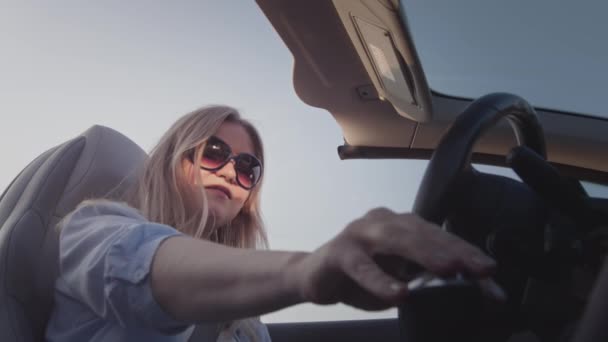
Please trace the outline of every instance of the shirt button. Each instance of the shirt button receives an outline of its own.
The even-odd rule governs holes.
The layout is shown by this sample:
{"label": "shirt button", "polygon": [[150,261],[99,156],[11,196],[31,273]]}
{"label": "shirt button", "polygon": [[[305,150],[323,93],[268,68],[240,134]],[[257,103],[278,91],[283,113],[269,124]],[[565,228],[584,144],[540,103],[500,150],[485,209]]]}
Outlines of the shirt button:
{"label": "shirt button", "polygon": [[137,269],[135,273],[134,274],[136,278],[137,279],[139,280],[143,278],[145,273],[144,272],[142,269]]}

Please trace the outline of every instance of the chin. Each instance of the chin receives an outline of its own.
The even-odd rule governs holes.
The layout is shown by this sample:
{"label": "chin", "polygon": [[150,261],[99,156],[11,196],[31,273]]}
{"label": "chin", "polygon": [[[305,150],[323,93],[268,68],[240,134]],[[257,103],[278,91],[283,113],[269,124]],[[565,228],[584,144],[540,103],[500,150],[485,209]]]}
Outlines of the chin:
{"label": "chin", "polygon": [[229,221],[227,213],[225,212],[225,208],[220,207],[209,204],[209,219],[214,221],[211,222],[214,222],[214,226],[219,227],[225,226]]}

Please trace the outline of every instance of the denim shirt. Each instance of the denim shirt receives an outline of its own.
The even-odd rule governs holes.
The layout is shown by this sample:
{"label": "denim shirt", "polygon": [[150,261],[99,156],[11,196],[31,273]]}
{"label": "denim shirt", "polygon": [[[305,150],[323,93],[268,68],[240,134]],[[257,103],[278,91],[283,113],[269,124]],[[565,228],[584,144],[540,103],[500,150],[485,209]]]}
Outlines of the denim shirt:
{"label": "denim shirt", "polygon": [[[50,342],[114,341],[187,342],[194,331],[193,322],[179,322],[163,310],[153,296],[150,284],[150,271],[152,259],[160,243],[167,238],[182,234],[170,226],[149,222],[134,209],[118,203],[103,201],[82,205],[65,219],[61,226],[59,250],[60,264],[59,275],[55,285],[55,305],[46,332],[46,339]],[[217,337],[217,341],[249,341],[239,330],[236,323],[220,332],[216,323],[198,324],[197,331],[203,330],[211,332],[198,335]],[[270,341],[267,329],[261,322],[256,321],[257,340]]]}

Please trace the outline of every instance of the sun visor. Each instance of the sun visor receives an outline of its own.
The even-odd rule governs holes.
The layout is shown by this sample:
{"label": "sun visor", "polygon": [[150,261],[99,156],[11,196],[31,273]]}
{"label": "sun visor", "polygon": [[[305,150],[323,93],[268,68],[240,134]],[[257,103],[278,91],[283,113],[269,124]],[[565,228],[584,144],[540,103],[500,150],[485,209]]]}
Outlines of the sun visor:
{"label": "sun visor", "polygon": [[431,122],[432,114],[430,92],[412,40],[405,21],[405,16],[402,17],[396,2],[377,0],[333,0],[334,5],[349,36],[380,98],[389,102],[400,115],[418,122]]}
{"label": "sun visor", "polygon": [[381,1],[351,0],[336,4],[328,0],[255,0],[294,57],[293,72],[293,84],[296,95],[307,105],[328,110],[340,127],[345,144],[353,146],[377,146],[409,148],[413,142],[418,125],[431,119],[431,96],[417,59],[410,45],[404,41],[399,13],[393,6]]}

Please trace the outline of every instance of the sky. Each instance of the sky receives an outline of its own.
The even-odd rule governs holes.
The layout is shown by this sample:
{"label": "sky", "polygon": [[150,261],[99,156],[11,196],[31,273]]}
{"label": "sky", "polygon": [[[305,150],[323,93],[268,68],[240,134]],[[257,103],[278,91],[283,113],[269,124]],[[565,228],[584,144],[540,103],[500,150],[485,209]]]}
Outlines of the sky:
{"label": "sky", "polygon": [[[23,167],[46,149],[73,138],[95,123],[115,129],[129,137],[143,148],[149,150],[174,121],[183,114],[207,104],[227,104],[237,108],[259,128],[266,148],[265,182],[262,194],[262,206],[272,249],[312,251],[336,235],[346,224],[378,206],[385,206],[397,211],[409,211],[424,169],[425,161],[340,161],[336,148],[343,142],[340,128],[327,111],[305,105],[294,93],[292,83],[293,58],[254,1],[119,1],[89,2],[64,0],[51,2],[15,1],[1,0],[0,7],[0,147],[3,159],[0,175],[0,189],[4,189]],[[338,305],[323,307],[304,304],[264,316],[264,322],[338,320],[397,316],[395,309],[373,314]]]}
{"label": "sky", "polygon": [[409,26],[429,84],[434,90],[444,94],[468,98],[476,98],[491,92],[510,92],[522,96],[534,106],[608,117],[604,100],[606,92],[608,45],[604,43],[608,25],[604,15],[608,10],[608,2],[592,0],[570,1],[540,0],[515,0],[509,1],[489,0],[401,0],[405,5]]}

